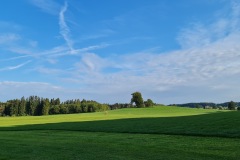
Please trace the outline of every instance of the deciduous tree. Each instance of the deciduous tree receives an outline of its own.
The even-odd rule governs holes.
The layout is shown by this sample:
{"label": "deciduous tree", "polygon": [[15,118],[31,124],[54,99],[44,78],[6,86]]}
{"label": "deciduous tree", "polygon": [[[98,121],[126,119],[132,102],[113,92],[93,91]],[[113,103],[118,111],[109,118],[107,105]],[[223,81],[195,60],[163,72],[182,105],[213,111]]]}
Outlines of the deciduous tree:
{"label": "deciduous tree", "polygon": [[147,107],[152,107],[154,104],[152,100],[150,99],[146,99],[148,100],[144,102],[146,108]]}
{"label": "deciduous tree", "polygon": [[140,108],[144,107],[144,102],[142,96],[140,92],[135,92],[131,94],[132,96],[131,102],[132,104],[135,103],[136,107]]}

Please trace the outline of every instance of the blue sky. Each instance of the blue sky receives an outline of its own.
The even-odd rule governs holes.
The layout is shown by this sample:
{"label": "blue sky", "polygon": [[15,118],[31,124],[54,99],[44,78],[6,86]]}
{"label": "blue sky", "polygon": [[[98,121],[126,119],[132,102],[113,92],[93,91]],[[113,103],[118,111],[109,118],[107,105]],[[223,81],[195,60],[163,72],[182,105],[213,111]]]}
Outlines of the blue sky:
{"label": "blue sky", "polygon": [[27,97],[31,95],[37,95],[42,97],[68,99],[90,99],[105,103],[130,102],[132,92],[138,91],[142,93],[144,99],[151,98],[155,102],[164,104],[194,102],[211,102],[240,101],[240,44],[240,0],[234,0],[148,0],[120,0],[54,0],[2,0],[0,7],[0,101],[16,98]]}

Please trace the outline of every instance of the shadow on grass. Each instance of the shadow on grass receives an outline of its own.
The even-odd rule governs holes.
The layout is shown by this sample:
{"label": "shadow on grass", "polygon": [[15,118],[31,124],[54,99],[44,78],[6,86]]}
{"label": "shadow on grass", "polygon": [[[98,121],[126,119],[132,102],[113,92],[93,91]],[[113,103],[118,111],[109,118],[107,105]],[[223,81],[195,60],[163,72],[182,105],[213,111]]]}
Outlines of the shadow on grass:
{"label": "shadow on grass", "polygon": [[[240,112],[232,111],[234,112],[218,112],[207,114],[191,116],[174,117],[140,118],[119,119],[113,120],[83,121],[85,122],[68,122],[54,123],[40,124],[28,125],[9,127],[0,127],[0,131],[15,131],[38,130],[55,130],[74,131],[97,132],[125,133],[155,134],[183,135],[196,136],[203,136],[226,137],[235,137],[240,138]],[[108,115],[103,115],[107,118]]]}

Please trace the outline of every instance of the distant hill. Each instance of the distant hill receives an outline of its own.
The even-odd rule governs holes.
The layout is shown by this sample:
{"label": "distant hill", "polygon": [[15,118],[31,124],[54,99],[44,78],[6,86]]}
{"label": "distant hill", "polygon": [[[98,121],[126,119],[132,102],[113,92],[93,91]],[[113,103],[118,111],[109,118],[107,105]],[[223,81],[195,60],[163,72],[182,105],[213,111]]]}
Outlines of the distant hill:
{"label": "distant hill", "polygon": [[[228,107],[228,103],[230,102],[221,103],[217,104],[218,103],[206,102],[201,102],[199,103],[193,103],[177,104],[171,104],[168,106],[177,106],[182,107],[197,108],[206,108],[210,107],[213,108],[224,107]],[[236,106],[240,106],[240,102],[235,102]]]}

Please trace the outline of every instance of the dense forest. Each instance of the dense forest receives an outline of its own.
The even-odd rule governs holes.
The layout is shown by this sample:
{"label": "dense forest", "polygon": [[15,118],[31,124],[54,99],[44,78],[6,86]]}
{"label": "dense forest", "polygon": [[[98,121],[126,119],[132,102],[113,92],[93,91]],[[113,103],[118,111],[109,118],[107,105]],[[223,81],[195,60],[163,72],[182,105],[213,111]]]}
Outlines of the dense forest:
{"label": "dense forest", "polygon": [[95,101],[89,100],[91,101],[84,100],[84,98],[81,102],[79,99],[72,100],[68,100],[64,102],[61,103],[59,98],[54,99],[42,98],[41,98],[37,96],[31,96],[27,98],[21,97],[23,98],[19,99],[10,100],[4,103],[0,103],[0,115],[3,116],[23,116],[27,115],[34,116],[60,114],[82,113],[92,112],[105,111],[109,109],[109,106],[105,104],[101,104]]}

